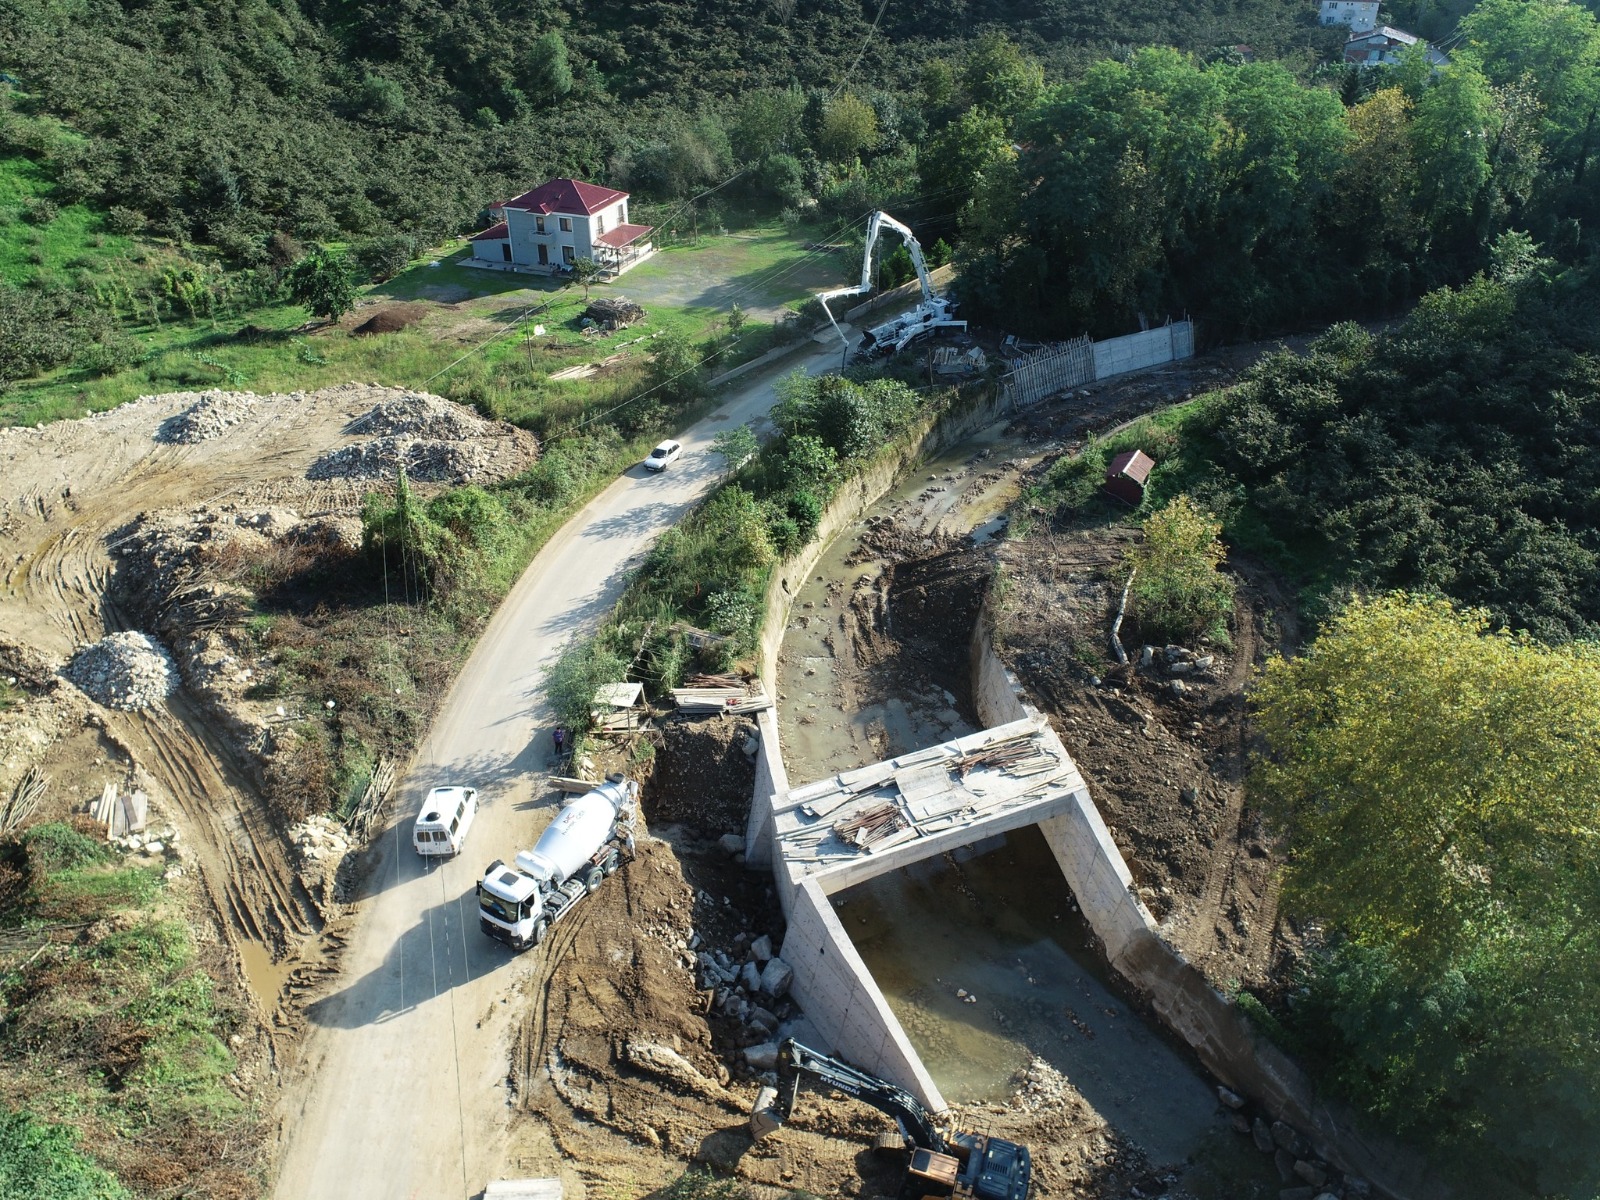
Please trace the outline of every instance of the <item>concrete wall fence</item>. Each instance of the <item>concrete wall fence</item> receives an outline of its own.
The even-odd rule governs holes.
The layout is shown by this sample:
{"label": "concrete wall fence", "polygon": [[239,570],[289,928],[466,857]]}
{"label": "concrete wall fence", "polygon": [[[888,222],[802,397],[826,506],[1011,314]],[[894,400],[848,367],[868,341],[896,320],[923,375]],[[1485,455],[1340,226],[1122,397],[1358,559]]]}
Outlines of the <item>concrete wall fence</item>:
{"label": "concrete wall fence", "polygon": [[1126,373],[1194,356],[1194,325],[1186,320],[1137,333],[1093,343],[1087,337],[1048,346],[1016,362],[1001,385],[1011,404],[1025,407],[1063,390]]}

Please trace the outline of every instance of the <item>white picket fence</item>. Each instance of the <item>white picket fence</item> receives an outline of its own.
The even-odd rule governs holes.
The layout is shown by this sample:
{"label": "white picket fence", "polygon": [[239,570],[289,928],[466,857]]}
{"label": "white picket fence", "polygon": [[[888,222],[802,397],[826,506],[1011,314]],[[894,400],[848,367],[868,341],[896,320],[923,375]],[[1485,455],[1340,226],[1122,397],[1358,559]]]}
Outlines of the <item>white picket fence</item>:
{"label": "white picket fence", "polygon": [[1068,342],[1050,345],[1019,361],[1001,383],[1006,402],[1013,407],[1025,407],[1065,390],[1114,376],[1194,356],[1194,322],[1186,320],[1129,335],[1093,343],[1087,336]]}

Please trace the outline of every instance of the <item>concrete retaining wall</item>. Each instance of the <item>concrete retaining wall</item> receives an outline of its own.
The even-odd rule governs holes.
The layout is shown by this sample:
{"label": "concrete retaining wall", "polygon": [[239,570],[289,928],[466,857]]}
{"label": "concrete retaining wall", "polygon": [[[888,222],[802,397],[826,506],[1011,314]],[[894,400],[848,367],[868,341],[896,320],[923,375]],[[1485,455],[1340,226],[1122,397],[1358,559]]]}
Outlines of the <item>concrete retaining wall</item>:
{"label": "concrete retaining wall", "polygon": [[[1308,1077],[1292,1059],[1261,1035],[1237,1007],[1212,987],[1202,973],[1162,940],[1152,917],[1134,893],[1132,876],[1091,798],[1083,794],[1065,813],[1038,823],[1086,919],[1103,943],[1111,966],[1143,995],[1166,1026],[1190,1046],[1203,1066],[1225,1084],[1308,1137],[1317,1155],[1349,1174],[1361,1175],[1398,1200],[1446,1200],[1451,1194],[1421,1156],[1387,1137],[1365,1133],[1351,1110],[1320,1100]],[[971,643],[974,697],[981,725],[995,724],[1031,710],[1019,685],[994,648],[992,613],[985,601]]]}
{"label": "concrete retaining wall", "polygon": [[[901,449],[879,460],[840,488],[823,513],[815,538],[794,557],[777,566],[768,585],[764,606],[765,620],[758,648],[759,674],[776,697],[777,665],[793,599],[833,539],[895,485],[909,467],[997,421],[1006,411],[998,393],[962,412],[926,418],[912,430]],[[762,713],[760,745],[757,752],[756,777],[746,831],[746,857],[751,865],[766,865],[772,862],[771,829],[774,798],[789,789],[787,774],[782,762],[776,709]]]}
{"label": "concrete retaining wall", "polygon": [[1187,357],[1193,354],[1192,324],[1185,321],[1094,343],[1094,376],[1097,380],[1166,363],[1176,358]]}
{"label": "concrete retaining wall", "polygon": [[915,1052],[817,881],[807,880],[794,890],[781,957],[795,971],[791,993],[811,1022],[826,1033],[836,1054],[906,1086],[937,1112],[946,1108],[943,1098]]}

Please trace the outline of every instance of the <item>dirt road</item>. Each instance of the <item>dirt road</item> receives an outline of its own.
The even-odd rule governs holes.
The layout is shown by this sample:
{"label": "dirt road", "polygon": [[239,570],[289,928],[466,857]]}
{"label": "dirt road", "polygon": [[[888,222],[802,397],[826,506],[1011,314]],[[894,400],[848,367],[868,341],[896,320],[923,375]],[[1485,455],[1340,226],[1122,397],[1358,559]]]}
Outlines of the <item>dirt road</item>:
{"label": "dirt road", "polygon": [[[427,741],[395,794],[392,826],[377,848],[367,898],[329,992],[306,1010],[312,1027],[283,1105],[284,1148],[274,1194],[288,1200],[472,1196],[502,1172],[508,1112],[507,1069],[518,984],[542,969],[542,954],[513,955],[477,931],[472,889],[484,864],[528,845],[554,809],[542,789],[550,750],[549,721],[540,686],[544,673],[569,637],[593,627],[619,597],[626,570],[657,534],[678,521],[720,476],[721,460],[709,450],[716,433],[763,416],[774,402],[774,371],[728,395],[715,413],[685,434],[683,459],[659,476],[635,467],[588,505],[542,551],[513,590],[458,677]],[[410,818],[428,787],[458,781],[477,785],[484,805],[462,859],[440,865],[420,861],[405,840]],[[820,374],[838,361],[830,346],[798,361],[807,372]]]}

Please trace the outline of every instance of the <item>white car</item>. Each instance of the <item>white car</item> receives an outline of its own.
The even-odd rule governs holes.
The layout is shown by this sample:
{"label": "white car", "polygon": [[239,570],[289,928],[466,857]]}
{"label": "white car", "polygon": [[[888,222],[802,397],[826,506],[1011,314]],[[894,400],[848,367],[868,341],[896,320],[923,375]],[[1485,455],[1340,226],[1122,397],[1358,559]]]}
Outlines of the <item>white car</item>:
{"label": "white car", "polygon": [[674,440],[665,440],[659,444],[651,451],[649,456],[643,461],[643,465],[646,469],[659,472],[665,469],[667,465],[676,460],[682,454],[682,444]]}
{"label": "white car", "polygon": [[433,788],[424,800],[414,825],[413,838],[414,847],[419,854],[426,857],[440,856],[453,857],[461,851],[467,833],[477,810],[477,790],[470,787],[447,786]]}

